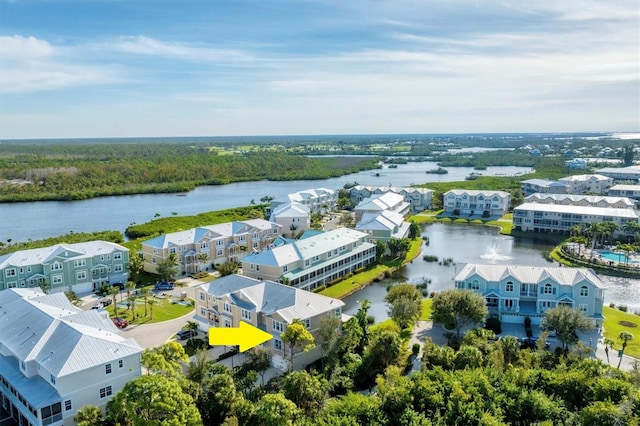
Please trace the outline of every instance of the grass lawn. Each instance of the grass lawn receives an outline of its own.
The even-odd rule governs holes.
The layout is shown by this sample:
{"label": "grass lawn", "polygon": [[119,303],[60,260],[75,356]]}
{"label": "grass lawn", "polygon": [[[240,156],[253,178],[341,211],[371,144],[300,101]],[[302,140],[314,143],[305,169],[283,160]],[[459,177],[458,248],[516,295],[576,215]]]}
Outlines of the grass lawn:
{"label": "grass lawn", "polygon": [[367,285],[380,275],[391,269],[385,265],[377,265],[376,267],[355,275],[329,287],[319,292],[319,294],[339,299],[343,298],[357,290],[362,286]]}
{"label": "grass lawn", "polygon": [[422,321],[427,321],[431,320],[432,308],[432,300],[433,299],[429,298],[427,299],[423,299],[422,304],[422,311],[420,319]]}
{"label": "grass lawn", "polygon": [[636,358],[640,358],[640,316],[630,313],[623,312],[617,309],[605,306],[603,313],[605,318],[604,323],[604,337],[611,339],[615,342],[614,347],[616,350],[621,348],[622,341],[618,337],[621,332],[625,331],[630,333],[634,336],[633,340],[628,341],[625,354]]}
{"label": "grass lawn", "polygon": [[[148,298],[155,300],[153,307],[153,319],[150,319],[150,306],[147,307],[147,317],[144,316],[144,303],[142,299],[137,299],[135,312],[138,317],[136,320],[132,320],[132,315],[131,310],[122,307],[118,307],[118,317],[127,319],[130,323],[137,324],[147,324],[166,321],[183,316],[194,310],[194,305],[185,306],[181,304],[171,303],[171,298],[160,299],[152,297]],[[112,318],[114,315],[113,304],[106,308]],[[126,301],[126,297],[122,300]],[[118,296],[118,303],[120,303]]]}

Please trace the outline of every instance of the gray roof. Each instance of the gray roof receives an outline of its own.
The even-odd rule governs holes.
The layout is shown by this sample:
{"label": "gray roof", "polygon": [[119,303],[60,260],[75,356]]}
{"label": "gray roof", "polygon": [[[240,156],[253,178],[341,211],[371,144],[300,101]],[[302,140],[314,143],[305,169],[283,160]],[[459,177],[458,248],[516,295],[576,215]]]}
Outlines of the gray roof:
{"label": "gray roof", "polygon": [[479,190],[457,189],[453,189],[444,193],[444,197],[445,196],[450,193],[457,195],[461,195],[466,194],[470,196],[477,196],[481,195],[487,197],[491,197],[495,195],[502,197],[509,197],[510,195],[508,192],[496,190]]}
{"label": "gray roof", "polygon": [[241,301],[241,306],[250,308],[255,307],[256,312],[261,312],[266,315],[278,314],[290,324],[294,319],[304,319],[314,317],[344,306],[344,302],[340,300],[270,281],[263,281],[239,275],[229,275],[199,286],[209,294],[219,298],[226,296],[235,302]]}
{"label": "gray roof", "polygon": [[46,295],[38,289],[18,289],[14,288],[0,291],[0,342],[18,359],[26,362],[34,360],[44,367],[56,377],[64,376],[133,354],[142,353],[142,348],[132,339],[125,339],[118,334],[118,330],[105,314],[94,310],[82,311],[71,304],[62,293]]}
{"label": "gray roof", "polygon": [[388,230],[392,231],[397,227],[401,227],[404,220],[402,215],[393,211],[384,211],[379,213],[365,213],[356,226],[356,229],[365,231],[370,230]]}
{"label": "gray roof", "polygon": [[[630,208],[635,206],[635,202],[627,197],[604,196],[586,195],[560,194],[534,193],[524,198],[525,202],[551,201],[554,202],[570,201],[572,203],[576,203],[584,200],[590,204],[596,204],[600,202],[604,202],[610,205],[613,205],[618,203],[622,203],[626,205]],[[640,185],[636,187],[640,190]]]}
{"label": "gray roof", "polygon": [[92,241],[88,242],[71,244],[58,244],[47,247],[19,251],[0,256],[0,270],[8,266],[22,266],[37,265],[50,262],[57,257],[74,258],[85,258],[103,254],[108,254],[116,251],[128,251],[128,249],[118,244],[105,241]]}
{"label": "gray roof", "polygon": [[533,203],[529,202],[515,207],[514,210],[520,210],[571,214],[596,216],[605,217],[615,217],[628,218],[638,220],[638,215],[634,209],[601,207],[552,204]]}
{"label": "gray roof", "polygon": [[526,283],[535,284],[544,282],[550,279],[561,285],[568,285],[572,286],[587,281],[592,283],[599,288],[607,288],[599,277],[592,269],[584,268],[556,267],[516,266],[481,264],[466,264],[460,272],[455,277],[455,281],[463,281],[471,278],[477,275],[489,282],[498,282],[508,278],[512,278],[522,283]]}

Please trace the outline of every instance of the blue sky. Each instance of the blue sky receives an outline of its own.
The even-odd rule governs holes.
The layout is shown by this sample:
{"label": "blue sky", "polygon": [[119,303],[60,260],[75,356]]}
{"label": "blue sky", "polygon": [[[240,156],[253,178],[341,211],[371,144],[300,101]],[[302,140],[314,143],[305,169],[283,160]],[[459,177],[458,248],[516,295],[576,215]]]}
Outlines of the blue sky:
{"label": "blue sky", "polygon": [[636,0],[538,0],[534,1],[434,0],[173,0],[37,0],[0,0],[0,138],[36,138],[325,134],[608,131],[640,132],[640,9]]}

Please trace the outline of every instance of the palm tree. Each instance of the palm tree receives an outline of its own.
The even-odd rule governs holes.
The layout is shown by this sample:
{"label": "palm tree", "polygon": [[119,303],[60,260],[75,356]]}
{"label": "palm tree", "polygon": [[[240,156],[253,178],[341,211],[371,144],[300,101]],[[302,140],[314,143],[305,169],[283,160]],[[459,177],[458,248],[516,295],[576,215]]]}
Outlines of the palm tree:
{"label": "palm tree", "polygon": [[605,344],[605,352],[607,359],[608,364],[610,365],[609,354],[609,349],[612,348],[615,343],[612,339],[606,338],[603,341],[604,346]]}
{"label": "palm tree", "polygon": [[188,321],[184,328],[184,329],[193,331],[197,332],[199,329],[198,323],[194,321]]}
{"label": "palm tree", "polygon": [[202,265],[206,264],[209,259],[209,254],[206,252],[202,252],[197,255],[197,259],[199,263],[204,264]]}
{"label": "palm tree", "polygon": [[125,288],[127,292],[127,298],[130,299],[131,295],[131,291],[136,288],[136,283],[132,281],[127,281],[125,284]]}
{"label": "palm tree", "polygon": [[627,342],[633,339],[633,335],[630,333],[625,331],[621,331],[618,337],[621,341],[622,339],[622,344],[620,353],[620,357],[619,362],[617,368],[620,369],[621,364],[624,352],[627,346]]}
{"label": "palm tree", "polygon": [[135,310],[135,303],[138,298],[137,296],[132,296],[129,298],[130,308],[131,306],[132,321],[136,319]]}
{"label": "palm tree", "polygon": [[640,234],[640,223],[636,221],[629,221],[624,224],[622,228],[624,232],[628,234],[628,241],[630,244],[633,237],[633,240],[637,240],[638,234],[639,232]]}
{"label": "palm tree", "polygon": [[101,410],[97,406],[91,405],[86,405],[79,409],[76,413],[73,418],[77,425],[82,426],[88,426],[101,424],[103,421],[103,416]]}
{"label": "palm tree", "polygon": [[118,293],[119,295],[119,287],[115,286],[111,286],[113,287],[110,287],[109,292],[112,298],[114,312],[114,316],[116,317],[118,316],[117,297]]}
{"label": "palm tree", "polygon": [[158,302],[154,299],[150,299],[147,303],[149,307],[149,319],[152,320],[153,320],[153,305]]}
{"label": "palm tree", "polygon": [[146,319],[147,315],[148,311],[147,312],[148,297],[150,293],[150,290],[147,288],[143,288],[140,290],[140,294],[143,299],[144,303],[144,316]]}

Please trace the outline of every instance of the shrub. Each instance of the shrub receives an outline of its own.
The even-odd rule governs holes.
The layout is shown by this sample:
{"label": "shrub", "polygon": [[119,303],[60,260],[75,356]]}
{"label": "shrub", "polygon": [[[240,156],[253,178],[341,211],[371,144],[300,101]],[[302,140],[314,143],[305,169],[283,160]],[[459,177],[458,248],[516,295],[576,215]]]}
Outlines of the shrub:
{"label": "shrub", "polygon": [[425,255],[424,257],[423,255],[423,260],[429,262],[436,262],[438,261],[438,257],[433,255]]}
{"label": "shrub", "polygon": [[484,218],[488,218],[490,215],[489,211],[485,211],[487,210],[483,211],[482,216]]}
{"label": "shrub", "polygon": [[610,304],[609,302],[609,307],[611,308],[615,308],[615,303],[611,302]]}
{"label": "shrub", "polygon": [[417,356],[420,350],[420,344],[418,343],[414,343],[412,347],[412,354],[416,356]]}
{"label": "shrub", "polygon": [[627,312],[628,311],[628,307],[625,305],[620,305],[619,304],[618,309],[623,312]]}
{"label": "shrub", "polygon": [[459,216],[460,214],[460,210],[458,209],[454,209],[453,211],[453,215],[455,216]]}
{"label": "shrub", "polygon": [[496,334],[501,334],[502,332],[501,326],[501,322],[498,318],[492,317],[486,319],[485,324],[485,328],[492,331]]}

